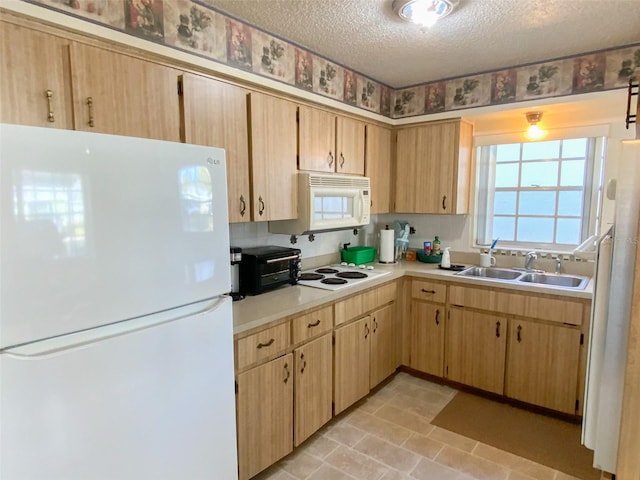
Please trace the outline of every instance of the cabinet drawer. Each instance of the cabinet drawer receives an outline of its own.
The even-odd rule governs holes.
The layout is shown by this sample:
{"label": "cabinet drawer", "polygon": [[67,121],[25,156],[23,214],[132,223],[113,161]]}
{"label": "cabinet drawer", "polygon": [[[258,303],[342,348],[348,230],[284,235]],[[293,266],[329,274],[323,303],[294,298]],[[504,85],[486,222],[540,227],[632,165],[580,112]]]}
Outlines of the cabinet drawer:
{"label": "cabinet drawer", "polygon": [[237,358],[237,369],[240,370],[261,360],[269,357],[285,350],[290,345],[289,323],[287,322],[262,331],[244,338],[237,340],[236,350]]}
{"label": "cabinet drawer", "polygon": [[436,303],[444,303],[446,299],[446,285],[434,282],[418,280],[412,280],[412,298],[430,301]]}
{"label": "cabinet drawer", "polygon": [[556,298],[534,296],[484,289],[455,286],[450,286],[450,305],[475,308],[500,313],[522,316],[578,326],[582,324],[584,304],[580,302]]}
{"label": "cabinet drawer", "polygon": [[376,294],[376,300],[377,304],[376,307],[384,305],[393,301],[395,301],[397,293],[396,283],[395,281],[388,284],[384,285],[380,287],[375,290]]}
{"label": "cabinet drawer", "polygon": [[297,344],[308,339],[330,330],[333,328],[333,310],[332,306],[328,306],[301,316],[297,317],[292,320],[293,334],[293,343]]}
{"label": "cabinet drawer", "polygon": [[334,306],[335,318],[335,325],[337,326],[364,314],[396,299],[396,281],[368,291],[342,301],[336,302]]}

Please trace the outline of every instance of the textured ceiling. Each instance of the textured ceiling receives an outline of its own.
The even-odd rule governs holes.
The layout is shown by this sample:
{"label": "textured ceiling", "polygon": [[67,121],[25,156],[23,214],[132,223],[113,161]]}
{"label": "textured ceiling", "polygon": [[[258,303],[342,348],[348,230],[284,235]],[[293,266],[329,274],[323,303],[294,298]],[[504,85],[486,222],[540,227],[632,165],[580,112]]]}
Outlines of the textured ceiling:
{"label": "textured ceiling", "polygon": [[395,16],[392,10],[392,0],[203,0],[214,7],[309,49],[394,88],[403,87],[435,80],[541,61],[640,42],[640,0],[461,0],[456,10],[431,28],[406,23]]}

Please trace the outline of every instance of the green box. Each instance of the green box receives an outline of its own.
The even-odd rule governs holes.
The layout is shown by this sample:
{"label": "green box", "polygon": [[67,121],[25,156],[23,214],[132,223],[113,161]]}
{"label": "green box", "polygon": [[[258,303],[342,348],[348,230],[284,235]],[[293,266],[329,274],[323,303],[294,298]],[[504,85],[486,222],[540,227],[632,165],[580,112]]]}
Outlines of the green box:
{"label": "green box", "polygon": [[418,250],[415,252],[417,253],[417,257],[420,262],[427,263],[441,263],[442,257],[442,255],[428,255],[423,252],[424,251]]}
{"label": "green box", "polygon": [[349,247],[347,250],[343,249],[341,251],[341,258],[343,262],[352,263],[357,265],[372,262],[375,260],[375,255],[376,251],[375,247],[367,246],[355,246],[353,247]]}

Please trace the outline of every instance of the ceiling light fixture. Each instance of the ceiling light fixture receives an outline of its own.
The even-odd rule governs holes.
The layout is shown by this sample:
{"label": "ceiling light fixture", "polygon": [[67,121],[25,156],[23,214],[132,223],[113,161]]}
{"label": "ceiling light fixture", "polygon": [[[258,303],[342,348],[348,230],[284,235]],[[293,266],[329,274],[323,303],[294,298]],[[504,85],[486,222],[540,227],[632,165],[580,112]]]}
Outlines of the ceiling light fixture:
{"label": "ceiling light fixture", "polygon": [[527,122],[530,124],[526,134],[529,139],[533,140],[537,140],[542,138],[546,133],[536,124],[541,120],[543,112],[537,111],[532,112],[527,112],[526,115]]}
{"label": "ceiling light fixture", "polygon": [[394,0],[392,6],[394,12],[404,20],[429,27],[433,25],[440,19],[451,13],[458,3],[458,0]]}

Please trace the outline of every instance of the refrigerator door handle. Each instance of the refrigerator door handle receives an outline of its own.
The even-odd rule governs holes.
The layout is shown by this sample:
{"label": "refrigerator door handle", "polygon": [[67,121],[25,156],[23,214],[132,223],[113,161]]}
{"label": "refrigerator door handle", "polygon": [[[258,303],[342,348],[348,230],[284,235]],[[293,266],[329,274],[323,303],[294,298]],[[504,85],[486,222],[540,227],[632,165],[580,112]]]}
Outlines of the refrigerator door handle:
{"label": "refrigerator door handle", "polygon": [[[90,344],[113,338],[132,334],[150,328],[180,320],[187,317],[208,314],[216,310],[226,302],[231,302],[231,297],[221,296],[215,299],[195,304],[116,323],[26,344],[10,348],[0,351],[4,355],[15,358],[44,358],[56,355],[60,353],[83,348]],[[207,307],[202,308],[203,304]]]}

